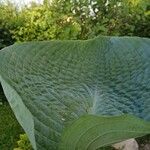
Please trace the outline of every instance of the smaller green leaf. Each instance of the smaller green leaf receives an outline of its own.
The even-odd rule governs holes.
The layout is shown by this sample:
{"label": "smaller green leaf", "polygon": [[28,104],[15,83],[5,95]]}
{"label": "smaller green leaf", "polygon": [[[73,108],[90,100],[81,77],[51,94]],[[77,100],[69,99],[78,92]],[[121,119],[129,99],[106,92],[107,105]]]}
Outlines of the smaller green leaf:
{"label": "smaller green leaf", "polygon": [[138,118],[128,115],[117,116],[109,117],[89,115],[88,115],[81,117],[77,120],[70,126],[65,129],[62,137],[62,141],[60,147],[61,150],[95,150],[101,147],[105,146],[125,140],[130,138],[142,136],[148,134],[150,131],[150,123],[142,120]]}

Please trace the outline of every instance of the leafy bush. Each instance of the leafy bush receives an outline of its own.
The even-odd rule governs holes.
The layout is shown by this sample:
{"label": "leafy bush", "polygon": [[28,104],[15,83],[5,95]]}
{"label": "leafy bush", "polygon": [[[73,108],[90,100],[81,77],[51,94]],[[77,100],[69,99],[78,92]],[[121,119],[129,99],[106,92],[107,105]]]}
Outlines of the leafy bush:
{"label": "leafy bush", "polygon": [[150,39],[137,38],[98,37],[90,40],[66,41],[54,41],[32,42],[20,44],[16,44],[7,48],[0,52],[0,81],[3,87],[9,102],[18,120],[23,127],[29,138],[34,149],[50,149],[55,150],[60,149],[64,150],[85,149],[95,149],[129,138],[142,136],[150,133],[150,112],[149,105],[150,101],[149,92],[150,53],[149,54]]}
{"label": "leafy bush", "polygon": [[12,36],[11,29],[12,31],[15,27],[16,21],[16,17],[17,13],[16,9],[12,4],[8,2],[7,5],[2,3],[1,1],[0,4],[0,15],[1,13],[0,18],[0,49],[2,49],[4,47],[11,45],[15,42],[15,39],[13,39],[13,34]]}
{"label": "leafy bush", "polygon": [[88,39],[95,36],[100,35],[117,35],[124,36],[122,35],[137,36],[141,36],[150,37],[150,26],[149,28],[150,20],[150,4],[148,0],[143,1],[139,0],[134,1],[128,0],[119,0],[121,1],[112,0],[106,5],[106,0],[99,0],[85,1],[81,0],[77,1],[53,0],[50,4],[37,6],[34,6],[29,9],[25,9],[25,11],[22,11],[23,18],[27,19],[20,28],[15,31],[14,37],[19,41],[43,40],[48,39]]}
{"label": "leafy bush", "polygon": [[[10,2],[6,5],[0,2],[0,14],[2,14],[0,17],[0,29],[4,32],[1,34],[5,34],[5,29],[8,35],[2,38],[3,42],[9,45],[13,42],[17,42],[39,40],[62,39],[87,39],[101,35],[133,36],[150,37],[150,5],[149,0],[133,0],[135,1],[127,0],[118,0],[120,1],[113,0],[106,2],[106,0],[94,0],[86,1],[82,0],[74,1],[58,0],[54,0],[51,2],[48,0],[41,4],[32,3],[30,7],[23,7],[20,11],[13,5]],[[8,41],[8,36],[9,38],[11,42]]]}
{"label": "leafy bush", "polygon": [[12,35],[9,30],[4,28],[0,28],[0,49],[4,48],[5,47],[13,44],[14,42],[13,38],[12,40]]}

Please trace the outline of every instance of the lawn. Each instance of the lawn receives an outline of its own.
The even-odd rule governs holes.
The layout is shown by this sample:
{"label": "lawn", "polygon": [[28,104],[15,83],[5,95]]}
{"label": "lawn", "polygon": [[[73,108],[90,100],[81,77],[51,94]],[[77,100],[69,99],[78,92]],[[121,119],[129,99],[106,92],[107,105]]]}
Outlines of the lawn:
{"label": "lawn", "polygon": [[[0,104],[0,150],[14,150],[12,149],[16,146],[16,142],[19,138],[19,134],[23,133],[24,132],[23,130],[17,121],[14,115],[11,110],[10,105],[9,107],[8,103],[4,103],[6,104]],[[3,98],[4,101],[5,98],[2,92],[0,92],[0,102]]]}

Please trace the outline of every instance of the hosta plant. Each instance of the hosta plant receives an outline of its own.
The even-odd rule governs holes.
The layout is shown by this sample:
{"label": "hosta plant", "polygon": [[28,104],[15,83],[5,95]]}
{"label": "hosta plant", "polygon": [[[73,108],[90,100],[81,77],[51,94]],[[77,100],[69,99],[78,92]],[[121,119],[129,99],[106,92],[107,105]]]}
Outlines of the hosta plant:
{"label": "hosta plant", "polygon": [[101,147],[125,140],[125,139],[142,136],[150,133],[150,46],[150,40],[145,38],[132,37],[97,37],[97,38],[83,41],[79,40],[75,41],[54,41],[32,42],[17,44],[6,48],[0,51],[0,81],[3,87],[4,92],[15,115],[27,134],[35,150],[95,150]]}

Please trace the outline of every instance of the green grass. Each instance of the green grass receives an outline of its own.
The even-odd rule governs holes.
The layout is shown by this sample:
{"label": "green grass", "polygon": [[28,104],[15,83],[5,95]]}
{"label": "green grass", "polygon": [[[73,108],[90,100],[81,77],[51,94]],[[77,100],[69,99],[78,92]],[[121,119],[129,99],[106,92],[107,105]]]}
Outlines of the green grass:
{"label": "green grass", "polygon": [[17,121],[10,108],[8,104],[3,104],[5,105],[0,105],[0,150],[14,150],[12,149],[16,146],[16,142],[19,138],[19,134],[20,134],[24,132],[23,130]]}

